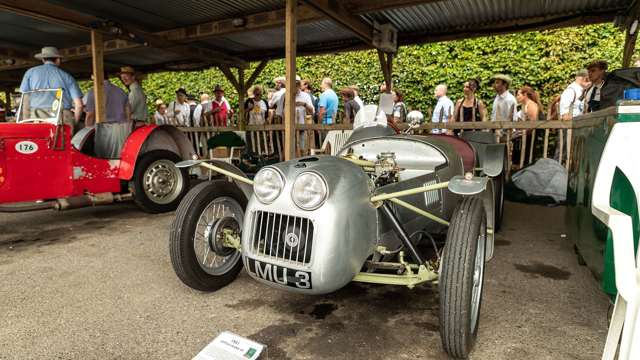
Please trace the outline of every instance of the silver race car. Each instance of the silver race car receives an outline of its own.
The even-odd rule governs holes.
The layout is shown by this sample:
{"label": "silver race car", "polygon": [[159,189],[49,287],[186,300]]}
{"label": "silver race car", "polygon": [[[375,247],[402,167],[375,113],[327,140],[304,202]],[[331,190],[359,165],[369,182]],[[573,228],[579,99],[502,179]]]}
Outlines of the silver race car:
{"label": "silver race car", "polygon": [[368,106],[356,116],[353,134],[337,156],[309,156],[262,168],[251,181],[231,165],[222,162],[193,160],[177,164],[182,167],[201,166],[218,175],[219,179],[198,184],[186,196],[179,207],[171,229],[170,254],[175,273],[187,286],[204,291],[214,291],[230,283],[243,268],[257,281],[283,290],[309,294],[325,294],[338,290],[352,281],[413,287],[429,282],[438,284],[440,293],[440,324],[443,347],[452,357],[465,358],[470,352],[477,333],[485,264],[493,256],[494,236],[502,217],[502,192],[506,162],[505,145],[496,144],[493,133],[464,132],[462,138],[446,135],[419,136],[410,134],[413,125],[404,134],[387,127],[386,118],[375,106]]}

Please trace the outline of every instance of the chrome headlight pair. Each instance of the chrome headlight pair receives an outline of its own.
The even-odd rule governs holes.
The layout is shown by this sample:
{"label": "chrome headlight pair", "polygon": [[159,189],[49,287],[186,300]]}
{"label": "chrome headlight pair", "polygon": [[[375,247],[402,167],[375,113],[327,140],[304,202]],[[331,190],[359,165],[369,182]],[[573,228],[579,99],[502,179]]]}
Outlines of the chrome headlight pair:
{"label": "chrome headlight pair", "polygon": [[[327,198],[328,192],[327,184],[321,176],[314,172],[302,172],[294,181],[291,195],[294,202],[297,206],[304,210],[314,210],[321,206]],[[267,167],[259,171],[254,178],[254,192],[259,201],[265,204],[271,204],[281,193],[285,183],[284,179],[281,173],[275,169]]]}

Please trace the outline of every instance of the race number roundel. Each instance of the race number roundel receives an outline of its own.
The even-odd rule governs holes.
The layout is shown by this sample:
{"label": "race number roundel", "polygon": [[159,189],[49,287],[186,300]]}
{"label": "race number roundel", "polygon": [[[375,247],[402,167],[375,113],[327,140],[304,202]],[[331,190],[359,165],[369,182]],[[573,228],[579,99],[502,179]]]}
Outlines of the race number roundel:
{"label": "race number roundel", "polygon": [[31,141],[21,141],[21,142],[16,143],[15,148],[18,153],[25,154],[32,154],[38,151],[38,145],[35,143]]}

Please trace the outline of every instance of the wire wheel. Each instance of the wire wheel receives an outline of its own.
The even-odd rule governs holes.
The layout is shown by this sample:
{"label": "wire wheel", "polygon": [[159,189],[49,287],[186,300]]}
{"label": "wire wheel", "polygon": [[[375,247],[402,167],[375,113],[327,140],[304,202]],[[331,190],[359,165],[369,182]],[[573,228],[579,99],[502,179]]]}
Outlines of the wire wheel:
{"label": "wire wheel", "polygon": [[196,226],[196,230],[193,237],[193,245],[195,254],[199,265],[207,274],[214,275],[222,275],[226,273],[235,266],[240,257],[240,252],[235,249],[224,246],[225,237],[224,230],[230,230],[239,236],[241,231],[241,225],[244,217],[244,213],[240,204],[235,199],[228,197],[220,197],[209,203],[201,213]]}

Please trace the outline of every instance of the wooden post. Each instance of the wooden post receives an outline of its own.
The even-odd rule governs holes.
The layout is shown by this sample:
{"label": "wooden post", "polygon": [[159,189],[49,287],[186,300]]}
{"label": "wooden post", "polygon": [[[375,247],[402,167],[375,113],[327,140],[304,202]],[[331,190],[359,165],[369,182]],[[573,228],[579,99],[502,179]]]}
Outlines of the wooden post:
{"label": "wooden post", "polygon": [[626,29],[626,34],[624,46],[623,50],[623,54],[622,67],[626,68],[631,65],[631,59],[634,52],[635,47],[637,38],[638,30],[637,28],[633,33],[630,32],[631,28],[630,27]]}
{"label": "wooden post", "polygon": [[246,88],[244,80],[244,69],[239,67],[238,70],[238,81],[239,89],[237,89],[238,95],[238,118],[237,125],[242,132],[245,128],[245,111],[244,106],[247,89]]}
{"label": "wooden post", "polygon": [[386,87],[386,92],[389,93],[392,91],[392,66],[393,54],[387,54],[380,50],[377,51],[379,60],[383,74]]}
{"label": "wooden post", "polygon": [[533,129],[532,131],[530,148],[529,153],[529,162],[527,163],[531,164],[533,162],[534,150],[535,141],[536,135],[536,129]]}
{"label": "wooden post", "polygon": [[572,128],[568,128],[570,129],[567,129],[567,148],[566,146],[567,159],[565,165],[565,167],[568,171],[571,161],[571,153],[572,143],[571,145],[572,137]]}
{"label": "wooden post", "polygon": [[548,146],[550,129],[545,129],[544,143],[543,148],[543,158],[547,159]]}
{"label": "wooden post", "polygon": [[95,30],[91,30],[91,43],[92,57],[93,79],[93,86],[95,99],[95,124],[102,122],[105,119],[106,115],[104,87],[103,85],[104,81],[104,67],[103,60],[104,48],[103,37],[101,33]]}
{"label": "wooden post", "polygon": [[521,169],[524,167],[527,149],[527,134],[526,130],[521,130],[523,131],[521,137],[521,149],[519,167]]}
{"label": "wooden post", "polygon": [[296,78],[296,51],[297,41],[296,37],[297,21],[297,0],[286,0],[285,21],[285,48],[286,80],[284,123],[285,127],[284,138],[284,155],[285,161],[295,158],[295,145],[296,141],[295,118]]}
{"label": "wooden post", "polygon": [[5,122],[7,117],[7,116],[11,110],[12,106],[11,98],[12,90],[10,89],[6,89],[5,92]]}

